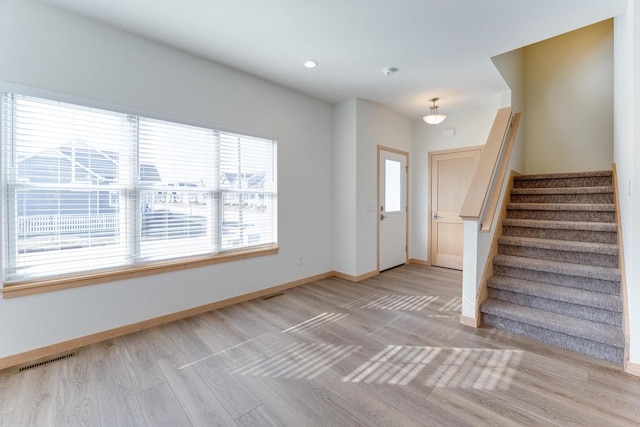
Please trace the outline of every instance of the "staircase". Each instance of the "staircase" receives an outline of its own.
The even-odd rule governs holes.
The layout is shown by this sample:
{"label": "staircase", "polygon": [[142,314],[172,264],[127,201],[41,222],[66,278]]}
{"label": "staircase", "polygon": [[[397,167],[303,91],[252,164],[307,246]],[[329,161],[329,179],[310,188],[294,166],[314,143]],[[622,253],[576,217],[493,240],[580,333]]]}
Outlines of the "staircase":
{"label": "staircase", "polygon": [[618,268],[617,230],[611,170],[581,173],[515,176],[503,225],[503,234],[498,240],[498,253],[493,260],[493,276],[487,281],[488,297],[481,305],[484,324],[536,340],[620,364],[624,358],[624,337],[622,329],[622,301],[620,297],[620,272]]}

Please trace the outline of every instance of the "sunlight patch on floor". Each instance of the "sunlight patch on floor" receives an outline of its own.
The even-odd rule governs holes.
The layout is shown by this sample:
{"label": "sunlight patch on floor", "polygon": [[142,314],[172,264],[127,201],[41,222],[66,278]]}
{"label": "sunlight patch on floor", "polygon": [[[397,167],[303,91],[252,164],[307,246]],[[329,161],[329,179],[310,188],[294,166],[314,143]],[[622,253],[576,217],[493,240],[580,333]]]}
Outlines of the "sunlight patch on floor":
{"label": "sunlight patch on floor", "polygon": [[462,298],[460,297],[455,297],[453,298],[452,298],[446,303],[441,307],[437,310],[440,311],[453,311],[460,312],[462,308]]}
{"label": "sunlight patch on floor", "polygon": [[212,354],[204,357],[195,361],[182,366],[177,369],[181,370],[187,368],[196,364],[204,361],[219,355],[223,354],[239,347],[245,344],[252,342],[252,339],[250,339],[245,341]]}
{"label": "sunlight patch on floor", "polygon": [[340,308],[346,308],[356,306],[358,306],[362,304],[365,304],[370,301],[374,299],[376,299],[380,297],[380,295],[376,294],[367,294],[340,306]]}
{"label": "sunlight patch on floor", "polygon": [[413,311],[421,310],[438,299],[438,296],[423,296],[401,295],[384,295],[370,302],[361,306],[360,308],[365,309],[390,310]]}
{"label": "sunlight patch on floor", "polygon": [[447,387],[482,390],[508,389],[515,372],[523,355],[523,351],[519,350],[484,349],[466,348],[452,348],[449,356],[426,381],[425,385],[429,387]]}
{"label": "sunlight patch on floor", "polygon": [[246,375],[278,378],[313,379],[342,360],[348,357],[361,348],[360,346],[307,343],[299,343],[286,347],[282,352],[271,357],[260,357],[232,371],[232,374]]}
{"label": "sunlight patch on floor", "polygon": [[354,371],[342,379],[343,382],[389,384],[405,385],[412,381],[439,353],[442,349],[433,347],[403,346],[390,345]]}
{"label": "sunlight patch on floor", "polygon": [[402,294],[394,295],[388,295],[368,294],[340,306],[340,308],[345,308],[354,307],[362,309],[398,310],[406,310],[410,311],[421,310],[440,298],[437,296],[419,296]]}
{"label": "sunlight patch on floor", "polygon": [[[523,352],[519,350],[505,350],[462,348],[449,348],[390,345],[341,380],[344,382],[406,385],[415,379],[422,371],[428,372],[426,381],[424,385],[428,387],[448,387],[483,390],[508,389],[514,374],[520,362]],[[433,361],[440,354],[447,357],[444,361]]]}
{"label": "sunlight patch on floor", "polygon": [[328,313],[326,312],[319,315],[298,324],[288,328],[281,331],[282,333],[295,332],[299,332],[301,333],[310,331],[340,320],[349,315],[342,313]]}

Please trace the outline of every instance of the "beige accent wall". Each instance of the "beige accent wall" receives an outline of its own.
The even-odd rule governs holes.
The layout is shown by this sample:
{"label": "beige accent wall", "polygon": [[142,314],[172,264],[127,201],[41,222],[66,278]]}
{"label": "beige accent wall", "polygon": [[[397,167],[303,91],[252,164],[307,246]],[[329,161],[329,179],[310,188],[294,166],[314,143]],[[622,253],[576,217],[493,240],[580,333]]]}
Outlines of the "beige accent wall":
{"label": "beige accent wall", "polygon": [[524,48],[525,96],[526,123],[525,132],[525,173],[550,173],[610,169],[613,158],[613,20],[607,20]]}

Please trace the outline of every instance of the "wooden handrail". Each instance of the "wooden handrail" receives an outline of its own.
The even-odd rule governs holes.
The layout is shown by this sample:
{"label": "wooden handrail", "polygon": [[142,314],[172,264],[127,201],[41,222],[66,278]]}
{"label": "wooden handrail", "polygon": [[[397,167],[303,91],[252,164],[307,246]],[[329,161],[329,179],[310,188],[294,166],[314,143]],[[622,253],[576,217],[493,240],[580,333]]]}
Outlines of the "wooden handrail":
{"label": "wooden handrail", "polygon": [[498,110],[498,111],[484,148],[482,151],[479,162],[472,181],[462,206],[459,216],[464,220],[479,220],[488,197],[491,184],[497,165],[502,146],[509,128],[512,112],[512,107],[506,107]]}
{"label": "wooden handrail", "polygon": [[481,224],[481,231],[486,232],[490,231],[498,201],[500,194],[501,184],[504,180],[505,175],[507,170],[520,119],[521,113],[517,112],[514,116],[511,123],[511,128],[504,152],[500,160],[496,177],[494,180],[494,187],[491,193],[487,207],[480,220]]}

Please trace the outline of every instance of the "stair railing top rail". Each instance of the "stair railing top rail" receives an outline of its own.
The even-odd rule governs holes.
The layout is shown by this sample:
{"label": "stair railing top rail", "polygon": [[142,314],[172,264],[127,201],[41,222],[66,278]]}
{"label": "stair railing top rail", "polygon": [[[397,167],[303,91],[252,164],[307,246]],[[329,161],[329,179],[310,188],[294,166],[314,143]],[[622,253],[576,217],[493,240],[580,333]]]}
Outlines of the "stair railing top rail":
{"label": "stair railing top rail", "polygon": [[[490,204],[497,204],[499,194],[502,181],[498,182],[498,178],[502,169],[506,170],[511,152],[511,147],[515,138],[515,129],[511,133],[513,116],[511,106],[499,109],[484,147],[472,181],[468,190],[459,215],[464,220],[475,220],[483,223],[483,231],[487,227],[486,231],[490,228],[495,210],[495,206],[491,209]],[[516,117],[519,121],[519,112]],[[515,127],[518,121],[514,120]],[[486,214],[490,212],[490,217]],[[486,216],[487,221],[483,221]]]}
{"label": "stair railing top rail", "polygon": [[511,156],[511,152],[515,141],[519,124],[521,113],[513,114],[506,141],[503,145],[503,149],[490,189],[490,196],[485,208],[480,217],[481,229],[482,232],[489,232],[491,228],[498,204],[501,192],[502,185],[506,175]]}

